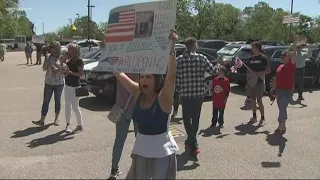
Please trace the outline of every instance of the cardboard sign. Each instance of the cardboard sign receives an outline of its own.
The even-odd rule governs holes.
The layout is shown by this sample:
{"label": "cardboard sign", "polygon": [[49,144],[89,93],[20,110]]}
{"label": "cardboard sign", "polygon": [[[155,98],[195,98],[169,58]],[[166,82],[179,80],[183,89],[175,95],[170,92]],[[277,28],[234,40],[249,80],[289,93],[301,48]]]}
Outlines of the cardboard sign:
{"label": "cardboard sign", "polygon": [[102,54],[102,58],[97,67],[99,71],[135,73],[160,74],[165,74],[170,55],[170,41],[168,37],[175,25],[177,0],[167,0],[165,1],[159,1],[136,4],[118,7],[111,10],[110,12],[107,31],[104,39],[106,44]]}
{"label": "cardboard sign", "polygon": [[39,36],[33,35],[32,38],[31,42],[33,43],[37,43],[44,44],[45,42],[45,37],[43,36]]}

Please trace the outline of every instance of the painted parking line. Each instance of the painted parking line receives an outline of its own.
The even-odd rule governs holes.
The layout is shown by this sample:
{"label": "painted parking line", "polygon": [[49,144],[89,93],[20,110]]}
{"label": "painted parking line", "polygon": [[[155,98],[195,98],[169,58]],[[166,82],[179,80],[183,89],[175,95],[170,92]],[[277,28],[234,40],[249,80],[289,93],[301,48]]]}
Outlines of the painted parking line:
{"label": "painted parking line", "polygon": [[177,128],[173,126],[170,126],[169,129],[172,135],[177,143],[181,143],[185,141],[186,139],[186,134]]}

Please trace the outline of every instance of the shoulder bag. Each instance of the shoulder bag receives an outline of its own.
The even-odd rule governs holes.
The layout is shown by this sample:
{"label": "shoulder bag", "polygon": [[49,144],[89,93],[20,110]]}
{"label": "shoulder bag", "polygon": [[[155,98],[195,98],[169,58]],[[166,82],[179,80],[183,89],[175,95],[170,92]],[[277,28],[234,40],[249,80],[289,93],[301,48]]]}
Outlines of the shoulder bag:
{"label": "shoulder bag", "polygon": [[89,91],[87,86],[85,85],[81,85],[81,86],[76,88],[76,97],[80,97],[89,96]]}
{"label": "shoulder bag", "polygon": [[119,122],[122,117],[122,116],[124,113],[124,112],[127,108],[132,97],[132,96],[131,94],[127,101],[123,109],[120,105],[115,104],[109,113],[107,117],[108,117],[108,118],[111,122],[115,123]]}

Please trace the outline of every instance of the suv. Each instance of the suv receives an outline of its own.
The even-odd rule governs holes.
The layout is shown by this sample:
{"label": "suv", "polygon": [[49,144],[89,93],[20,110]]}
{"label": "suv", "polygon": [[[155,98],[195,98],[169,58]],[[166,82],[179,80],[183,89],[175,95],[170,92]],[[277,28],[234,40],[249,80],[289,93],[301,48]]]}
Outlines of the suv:
{"label": "suv", "polygon": [[[270,73],[266,75],[265,81],[266,85],[266,91],[268,92],[273,83],[275,79],[276,71],[278,67],[278,66],[282,64],[282,53],[288,49],[290,47],[286,46],[263,46],[262,51],[262,52],[270,61]],[[308,59],[306,61],[305,79],[304,82],[306,84],[313,84],[318,77],[317,72],[318,67],[315,61]],[[230,72],[230,77],[231,81],[238,83],[240,85],[245,85],[246,83],[246,72],[247,70],[245,66],[240,67],[242,68],[237,69],[237,72],[234,73]],[[237,58],[241,59],[246,65],[251,55],[251,46],[249,47],[243,48],[236,54],[236,58]]]}
{"label": "suv", "polygon": [[[100,69],[97,61],[93,63],[85,65],[87,66],[94,67],[91,71],[86,71],[86,81],[88,85],[89,89],[89,91],[97,97],[101,97],[104,99],[106,99],[111,102],[114,102],[116,97],[116,84],[117,82],[115,77],[113,73],[111,72],[106,72]],[[216,56],[216,51],[212,49],[202,48],[200,48],[195,51],[198,53],[205,55],[208,59],[215,66],[217,62],[215,57],[213,56]],[[210,75],[206,75],[205,84],[205,93],[206,97],[211,97],[211,84],[212,78]],[[176,56],[180,55],[184,52],[185,48],[186,47],[177,47],[175,48],[176,52]]]}
{"label": "suv", "polygon": [[217,50],[217,51],[224,47],[227,43],[225,40],[199,40],[197,41],[199,48],[208,48]]}
{"label": "suv", "polygon": [[234,63],[235,56],[241,49],[248,46],[247,44],[239,44],[229,43],[217,52],[218,56],[218,62],[222,65],[226,67],[224,68],[230,69],[232,65],[233,61]]}

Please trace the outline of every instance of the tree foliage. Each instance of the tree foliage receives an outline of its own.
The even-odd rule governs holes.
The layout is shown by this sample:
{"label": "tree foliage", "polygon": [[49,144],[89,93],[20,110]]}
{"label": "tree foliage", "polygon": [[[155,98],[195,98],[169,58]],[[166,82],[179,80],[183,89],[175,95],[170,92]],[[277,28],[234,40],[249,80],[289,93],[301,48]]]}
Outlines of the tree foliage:
{"label": "tree foliage", "polygon": [[0,3],[0,38],[12,38],[16,35],[24,35],[28,36],[33,34],[33,30],[30,24],[32,24],[29,19],[28,19],[25,11],[21,11],[19,8],[19,0],[1,0]]}
{"label": "tree foliage", "polygon": [[[267,2],[258,2],[257,4],[240,9],[235,7],[231,4],[218,3],[213,0],[178,0],[177,9],[177,14],[176,29],[178,30],[180,37],[185,38],[191,36],[195,37],[198,39],[213,39],[236,40],[246,40],[249,38],[261,38],[265,40],[271,40],[290,43],[294,34],[299,34],[307,36],[310,42],[320,42],[320,16],[312,18],[302,14],[300,16],[300,22],[291,26],[291,37],[289,37],[290,27],[289,25],[283,25],[282,22],[284,16],[290,14],[282,8],[272,8]],[[74,36],[80,36],[87,39],[88,27],[88,17],[86,16],[75,19],[74,24],[77,28],[77,31],[72,31],[69,25],[63,26],[55,33],[47,34],[51,39],[63,36],[65,38],[71,38]],[[107,22],[96,23],[92,21],[90,23],[90,37],[96,39],[103,40],[103,38],[107,28]]]}
{"label": "tree foliage", "polygon": [[[302,14],[300,16],[300,22],[292,25],[292,36],[289,38],[289,25],[283,25],[282,22],[284,16],[290,14],[281,8],[273,9],[267,2],[259,2],[253,6],[248,6],[243,9],[239,9],[230,4],[218,3],[212,0],[179,0],[177,8],[177,19],[176,28],[183,37],[193,36],[199,39],[215,39],[238,40],[245,40],[249,38],[261,38],[267,40],[281,41],[283,42],[292,40],[293,34],[301,34],[307,36],[311,42],[313,41],[320,42],[320,31],[319,27],[320,23],[320,17],[312,18]],[[317,25],[313,26],[313,21],[317,21]]]}

